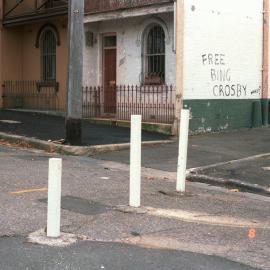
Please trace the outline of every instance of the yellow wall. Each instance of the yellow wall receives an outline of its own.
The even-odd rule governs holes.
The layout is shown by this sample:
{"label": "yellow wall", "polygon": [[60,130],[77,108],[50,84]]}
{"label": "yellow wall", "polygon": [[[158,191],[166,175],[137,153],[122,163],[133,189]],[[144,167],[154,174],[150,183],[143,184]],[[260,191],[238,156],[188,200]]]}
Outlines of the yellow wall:
{"label": "yellow wall", "polygon": [[[46,23],[40,23],[30,24],[22,26],[8,28],[1,30],[0,39],[2,45],[0,57],[2,72],[0,67],[0,72],[2,76],[1,80],[1,84],[6,80],[41,80],[41,65],[40,48],[35,47],[36,40],[39,29]],[[56,26],[60,35],[60,46],[57,47],[57,68],[56,70],[57,82],[59,82],[59,91],[58,95],[60,108],[65,109],[66,99],[67,61],[68,57],[67,40],[67,19],[62,18],[48,21]]]}
{"label": "yellow wall", "polygon": [[2,93],[3,89],[2,86],[4,80],[23,80],[22,73],[22,49],[21,45],[22,43],[21,39],[22,35],[22,32],[20,28],[12,29],[7,30],[1,27],[0,37],[1,43],[0,60],[1,68],[0,66],[1,80],[1,100],[0,104],[2,108]]}
{"label": "yellow wall", "polygon": [[[23,76],[22,74],[23,80],[41,80],[41,67],[40,48],[35,48],[35,44],[37,35],[39,30],[45,23],[40,23],[33,25],[28,25],[24,26],[23,33]],[[56,59],[57,65],[56,70],[57,82],[59,82],[59,99],[61,107],[64,107],[66,102],[66,91],[67,69],[67,58],[68,54],[67,45],[67,23],[66,19],[59,20],[51,21],[49,22],[52,23],[56,26],[60,35],[60,44],[57,48],[56,54],[57,60]]]}
{"label": "yellow wall", "polygon": [[[36,0],[25,0],[15,8],[8,16],[12,16],[24,13],[29,13],[34,11],[35,9],[35,4]],[[12,9],[16,4],[19,1],[15,0],[5,0],[4,7],[4,9],[5,13]]]}

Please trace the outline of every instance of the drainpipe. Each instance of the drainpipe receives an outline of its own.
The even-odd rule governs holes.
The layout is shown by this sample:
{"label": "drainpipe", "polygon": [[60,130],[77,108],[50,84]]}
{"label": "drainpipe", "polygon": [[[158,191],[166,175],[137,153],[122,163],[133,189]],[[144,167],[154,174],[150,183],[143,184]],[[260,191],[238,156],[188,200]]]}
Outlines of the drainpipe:
{"label": "drainpipe", "polygon": [[269,121],[269,107],[268,96],[269,80],[268,76],[269,68],[269,0],[264,0],[263,23],[263,62],[262,83],[262,113],[263,125],[268,125]]}
{"label": "drainpipe", "polygon": [[175,40],[176,58],[176,85],[175,108],[175,112],[174,121],[172,129],[172,134],[175,136],[179,135],[180,132],[179,127],[180,129],[180,124],[181,110],[183,106],[183,36],[184,14],[184,0],[176,0],[176,13],[175,11],[176,17],[176,25],[175,36],[176,42]]}
{"label": "drainpipe", "polygon": [[3,41],[3,27],[2,22],[3,18],[4,4],[3,0],[0,0],[0,110],[3,106],[3,65],[3,58],[2,60],[3,55],[2,51]]}
{"label": "drainpipe", "polygon": [[173,52],[176,53],[176,22],[177,24],[176,20],[177,16],[176,17],[177,9],[177,2],[178,1],[174,0],[174,27],[173,32],[174,30],[173,35]]}

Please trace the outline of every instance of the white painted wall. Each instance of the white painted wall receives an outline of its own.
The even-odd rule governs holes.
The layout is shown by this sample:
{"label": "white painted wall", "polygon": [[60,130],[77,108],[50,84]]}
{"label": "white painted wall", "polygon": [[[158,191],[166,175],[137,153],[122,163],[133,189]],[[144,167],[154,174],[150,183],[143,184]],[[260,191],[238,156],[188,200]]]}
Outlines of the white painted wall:
{"label": "white painted wall", "polygon": [[[184,0],[185,19],[184,30],[184,99],[252,99],[261,97],[262,75],[262,47],[263,33],[262,29],[263,23],[263,0]],[[215,75],[210,76],[213,68],[213,74],[221,70],[227,74],[226,79],[215,79]],[[211,58],[214,59],[212,63]]]}
{"label": "white painted wall", "polygon": [[93,86],[102,85],[102,34],[112,32],[116,32],[117,36],[117,84],[128,84],[139,85],[141,81],[142,61],[142,45],[141,36],[143,31],[150,23],[155,21],[161,23],[163,27],[167,29],[166,32],[166,84],[170,84],[175,85],[175,55],[173,51],[173,13],[166,13],[155,16],[142,16],[133,18],[129,18],[110,21],[106,21],[94,23],[87,23],[85,26],[85,31],[89,30],[95,33],[94,35],[96,40],[94,47],[84,47],[84,85]]}

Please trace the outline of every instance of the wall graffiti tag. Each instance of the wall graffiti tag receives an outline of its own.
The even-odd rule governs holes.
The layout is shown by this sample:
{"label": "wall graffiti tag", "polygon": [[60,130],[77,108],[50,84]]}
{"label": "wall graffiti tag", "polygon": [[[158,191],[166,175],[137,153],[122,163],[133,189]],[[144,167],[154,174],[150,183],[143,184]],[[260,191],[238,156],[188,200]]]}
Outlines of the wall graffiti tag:
{"label": "wall graffiti tag", "polygon": [[202,65],[210,68],[209,76],[210,74],[210,79],[213,84],[212,90],[214,97],[236,97],[238,98],[247,96],[247,85],[239,83],[232,83],[232,70],[227,67],[226,58],[226,54],[214,53],[202,54]]}

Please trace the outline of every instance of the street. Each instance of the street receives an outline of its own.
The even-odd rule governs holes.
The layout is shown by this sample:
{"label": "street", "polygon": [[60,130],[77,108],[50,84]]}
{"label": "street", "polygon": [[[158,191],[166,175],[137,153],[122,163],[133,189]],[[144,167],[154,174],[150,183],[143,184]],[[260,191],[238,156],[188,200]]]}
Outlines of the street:
{"label": "street", "polygon": [[0,262],[0,270],[270,270],[270,85],[269,81],[270,33],[270,0],[91,0],[0,0]]}
{"label": "street", "polygon": [[[228,270],[255,270],[255,268],[250,267],[214,256],[209,256],[193,253],[167,250],[147,249],[120,244],[96,242],[82,242],[74,246],[64,250],[53,248],[42,247],[24,243],[23,238],[5,238],[1,240],[1,249],[0,253],[1,257],[0,267],[4,270],[24,269],[48,269],[52,270],[65,269],[89,269],[93,270],[104,269],[117,270],[122,269],[139,270],[143,269],[154,270],[158,269],[169,270],[173,269],[194,270],[200,269],[205,270]],[[13,259],[15,254],[16,260]]]}
{"label": "street", "polygon": [[[137,214],[120,212],[115,209],[116,205],[128,205],[128,196],[129,174],[127,165],[105,161],[84,157],[64,156],[63,170],[61,231],[82,236],[78,243],[65,248],[58,248],[35,245],[27,243],[28,234],[46,227],[46,211],[48,158],[55,155],[36,150],[14,149],[1,145],[0,152],[1,185],[0,210],[0,245],[1,269],[119,269],[219,269],[269,269],[270,229],[269,197],[246,193],[236,192],[223,188],[196,183],[188,183],[187,189],[190,195],[180,197],[165,194],[175,189],[174,180],[161,178],[152,169],[152,177],[143,176],[142,189],[142,205],[151,209],[145,214]],[[256,238],[250,238],[248,232],[253,228],[256,232]]]}

